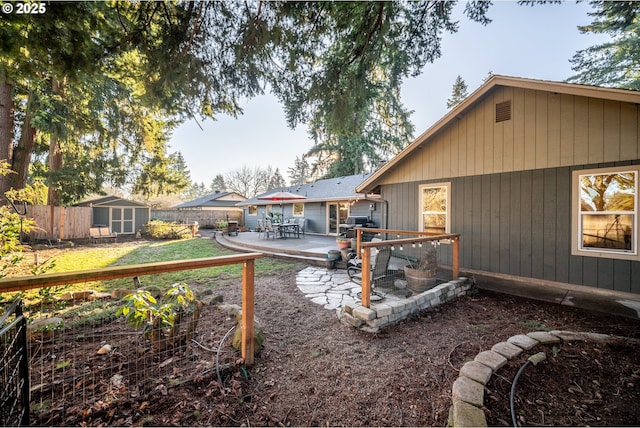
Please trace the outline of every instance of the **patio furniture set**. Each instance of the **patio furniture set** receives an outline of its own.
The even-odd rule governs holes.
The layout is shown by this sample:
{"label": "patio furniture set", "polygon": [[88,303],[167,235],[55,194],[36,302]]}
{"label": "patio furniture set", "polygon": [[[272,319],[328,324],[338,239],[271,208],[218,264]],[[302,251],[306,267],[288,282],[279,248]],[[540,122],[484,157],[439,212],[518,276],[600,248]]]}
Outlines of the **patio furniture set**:
{"label": "patio furniture set", "polygon": [[258,228],[259,238],[263,237],[267,239],[272,238],[286,239],[288,237],[294,237],[299,238],[304,235],[304,219],[293,218],[281,223],[274,222],[270,219],[258,220]]}

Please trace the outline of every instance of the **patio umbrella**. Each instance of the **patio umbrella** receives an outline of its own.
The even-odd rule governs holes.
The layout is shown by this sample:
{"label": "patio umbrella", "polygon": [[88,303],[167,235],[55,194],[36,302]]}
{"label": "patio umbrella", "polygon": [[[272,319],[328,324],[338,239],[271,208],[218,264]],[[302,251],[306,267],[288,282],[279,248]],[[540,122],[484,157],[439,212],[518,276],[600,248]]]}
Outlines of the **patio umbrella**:
{"label": "patio umbrella", "polygon": [[[301,195],[293,193],[286,191],[277,191],[272,193],[266,194],[257,198],[257,199],[262,200],[276,201],[276,202],[297,200],[306,199],[306,196]],[[282,211],[282,215],[284,219],[284,207],[281,203]]]}

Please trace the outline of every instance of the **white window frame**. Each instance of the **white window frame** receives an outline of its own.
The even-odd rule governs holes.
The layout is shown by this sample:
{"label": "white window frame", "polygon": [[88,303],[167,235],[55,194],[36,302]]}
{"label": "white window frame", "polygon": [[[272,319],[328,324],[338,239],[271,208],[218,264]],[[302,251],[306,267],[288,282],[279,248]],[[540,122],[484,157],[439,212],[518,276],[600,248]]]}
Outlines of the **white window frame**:
{"label": "white window frame", "polygon": [[418,223],[419,227],[419,231],[424,232],[424,215],[429,213],[421,211],[424,205],[424,190],[434,188],[446,188],[446,201],[445,224],[445,234],[451,233],[451,182],[441,182],[439,183],[432,183],[424,184],[419,186],[419,221]]}
{"label": "white window frame", "polygon": [[[302,202],[296,202],[292,204],[292,213],[294,217],[304,217],[304,203]],[[296,213],[296,205],[300,205],[302,208],[300,212]]]}
{"label": "white window frame", "polygon": [[[571,245],[572,255],[627,260],[640,261],[640,253],[638,250],[638,245],[640,241],[639,201],[640,197],[640,165],[630,165],[626,166],[580,170],[576,170],[572,172],[572,204]],[[617,249],[608,249],[593,247],[587,247],[582,245],[582,216],[593,212],[590,211],[581,211],[580,206],[581,199],[580,192],[580,176],[587,175],[601,175],[615,173],[623,173],[626,172],[635,172],[635,184],[634,211],[617,212],[613,211],[609,212],[605,211],[602,213],[611,215],[622,214],[632,216],[632,225],[631,250]]]}
{"label": "white window frame", "polygon": [[[109,228],[113,231],[114,227],[113,226],[116,221],[119,225],[120,230],[117,234],[131,234],[135,233],[136,215],[136,211],[135,207],[124,206],[122,207],[109,207]],[[129,220],[125,220],[125,210],[127,210],[130,209],[133,217]],[[124,232],[125,228],[125,224],[130,224],[132,230],[129,232]],[[117,210],[120,214],[120,219],[114,219],[114,212]]]}
{"label": "white window frame", "polygon": [[258,212],[257,205],[248,205],[247,208],[247,215],[252,216],[257,216]]}

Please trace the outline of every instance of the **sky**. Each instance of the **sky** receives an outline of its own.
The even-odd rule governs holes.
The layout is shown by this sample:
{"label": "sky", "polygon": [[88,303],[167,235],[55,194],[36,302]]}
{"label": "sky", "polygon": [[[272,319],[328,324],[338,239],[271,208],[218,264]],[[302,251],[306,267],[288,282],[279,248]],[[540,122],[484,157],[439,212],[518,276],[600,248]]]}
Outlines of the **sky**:
{"label": "sky", "polygon": [[[577,26],[590,24],[593,20],[587,13],[592,10],[587,2],[522,6],[513,1],[497,1],[490,7],[488,15],[492,22],[486,26],[468,20],[461,13],[465,3],[458,4],[459,20],[459,31],[453,34],[446,33],[442,38],[441,57],[425,67],[420,76],[405,80],[401,94],[404,105],[412,112],[411,119],[415,127],[414,137],[420,135],[447,113],[446,104],[452,93],[453,85],[458,75],[466,82],[469,95],[482,84],[490,72],[494,74],[543,80],[562,81],[574,74],[569,61],[577,51],[604,42],[605,37],[579,33]],[[274,96],[267,94],[242,102],[244,114],[238,117],[219,116],[218,120],[188,121],[175,130],[169,143],[171,152],[181,151],[193,181],[208,186],[217,174],[223,175],[246,166],[252,168],[257,166],[278,168],[285,179],[289,183],[288,169],[313,145],[303,125],[291,130],[287,125],[282,107]]]}

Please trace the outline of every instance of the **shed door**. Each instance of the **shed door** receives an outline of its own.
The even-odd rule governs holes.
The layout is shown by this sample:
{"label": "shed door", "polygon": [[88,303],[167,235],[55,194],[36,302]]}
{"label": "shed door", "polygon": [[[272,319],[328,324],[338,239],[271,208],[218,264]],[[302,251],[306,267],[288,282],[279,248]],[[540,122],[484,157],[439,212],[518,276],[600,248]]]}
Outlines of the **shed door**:
{"label": "shed door", "polygon": [[111,228],[112,232],[118,233],[129,234],[133,233],[134,229],[134,208],[111,208]]}

